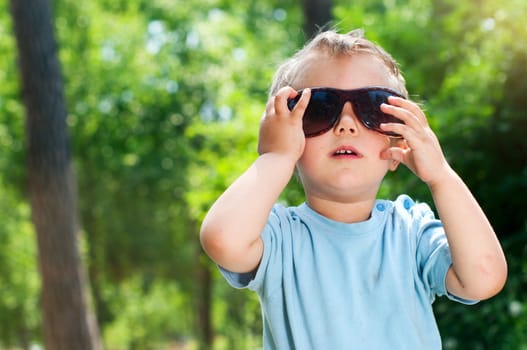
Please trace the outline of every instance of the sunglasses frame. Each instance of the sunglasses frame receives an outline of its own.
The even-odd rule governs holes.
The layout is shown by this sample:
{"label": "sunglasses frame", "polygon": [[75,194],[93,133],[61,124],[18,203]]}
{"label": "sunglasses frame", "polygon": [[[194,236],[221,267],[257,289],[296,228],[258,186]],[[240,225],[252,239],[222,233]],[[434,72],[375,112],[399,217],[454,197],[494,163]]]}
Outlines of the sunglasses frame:
{"label": "sunglasses frame", "polygon": [[[380,104],[375,104],[370,97],[370,93],[375,92],[387,93],[383,98],[381,103],[387,103],[388,96],[394,96],[407,99],[406,97],[394,90],[386,87],[378,86],[370,86],[361,88],[345,90],[328,87],[315,87],[311,88],[311,98],[303,118],[315,118],[308,114],[312,99],[314,95],[321,92],[332,94],[338,98],[338,105],[332,115],[326,116],[329,122],[327,126],[319,130],[311,132],[307,132],[304,126],[304,133],[306,137],[314,137],[325,133],[335,126],[340,119],[340,115],[343,107],[346,102],[350,101],[354,112],[363,125],[367,128],[393,138],[402,138],[402,136],[393,132],[381,130],[379,124],[392,122],[397,123],[403,123],[400,119],[380,111]],[[368,109],[374,109],[384,119],[375,126],[374,121],[365,116],[364,108],[365,110],[364,101],[360,101],[365,95],[368,99]],[[299,100],[304,89],[297,91],[298,95],[293,98],[289,98],[287,102],[289,110],[292,110]]]}

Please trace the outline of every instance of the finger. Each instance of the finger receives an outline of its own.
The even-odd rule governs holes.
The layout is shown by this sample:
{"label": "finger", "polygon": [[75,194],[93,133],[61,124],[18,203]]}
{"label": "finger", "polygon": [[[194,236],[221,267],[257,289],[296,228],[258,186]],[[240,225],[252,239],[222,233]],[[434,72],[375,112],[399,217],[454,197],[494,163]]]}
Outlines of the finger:
{"label": "finger", "polygon": [[403,149],[408,149],[409,147],[407,142],[406,139],[402,138],[398,139],[396,139],[395,142],[394,147],[397,147]]}
{"label": "finger", "polygon": [[415,129],[414,129],[405,122],[405,124],[397,123],[382,123],[380,126],[381,130],[385,132],[389,132],[397,134],[402,136],[403,139],[407,141],[411,140],[415,137],[416,133]]}
{"label": "finger", "polygon": [[274,112],[274,96],[267,101],[264,112],[262,116],[262,119],[266,117],[265,116],[270,114]]}
{"label": "finger", "polygon": [[393,116],[399,119],[406,125],[412,128],[416,129],[422,127],[423,125],[419,118],[410,111],[402,107],[392,105],[384,103],[381,106],[381,111],[385,113]]}
{"label": "finger", "polygon": [[[262,121],[270,116],[273,116],[277,114],[276,105],[282,103],[279,101],[283,100],[283,96],[287,96],[293,93],[297,92],[291,88],[292,87],[287,86],[280,88],[277,93],[269,98],[266,104],[264,112],[262,116],[261,121]],[[277,99],[279,100],[277,103]]]}
{"label": "finger", "polygon": [[[307,88],[302,91],[300,98],[294,107],[292,111],[290,111],[287,105],[288,99],[297,97],[298,92],[292,89],[288,91],[284,90],[283,94],[276,95],[274,108],[278,114],[284,113],[291,113],[291,116],[297,118],[301,119],[302,118],[307,107],[308,106],[311,94],[311,89]],[[289,92],[289,94],[286,93]]]}
{"label": "finger", "polygon": [[424,123],[428,123],[426,115],[423,110],[419,104],[411,100],[398,97],[394,96],[390,96],[388,100],[390,105],[402,108],[412,113],[420,122]]}
{"label": "finger", "polygon": [[308,106],[311,98],[311,89],[309,88],[305,88],[307,89],[302,90],[302,94],[299,100],[293,109],[293,113],[300,117],[301,118],[303,117],[304,113]]}
{"label": "finger", "polygon": [[404,163],[406,153],[410,150],[397,147],[390,147],[382,152],[381,155],[381,159],[386,160],[394,160],[399,162]]}

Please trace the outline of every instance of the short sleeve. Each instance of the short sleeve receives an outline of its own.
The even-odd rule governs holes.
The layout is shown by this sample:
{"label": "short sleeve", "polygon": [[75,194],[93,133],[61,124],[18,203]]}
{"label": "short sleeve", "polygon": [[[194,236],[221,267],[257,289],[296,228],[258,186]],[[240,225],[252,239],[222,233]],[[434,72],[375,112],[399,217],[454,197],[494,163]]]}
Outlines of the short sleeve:
{"label": "short sleeve", "polygon": [[274,274],[269,274],[266,272],[281,261],[281,253],[282,227],[289,221],[285,218],[287,209],[279,205],[275,205],[272,210],[261,236],[264,246],[262,258],[258,267],[255,272],[241,273],[237,273],[227,270],[220,266],[218,266],[221,274],[232,287],[240,289],[247,288],[251,290],[257,291],[262,289],[264,284],[264,279],[273,279],[278,280],[282,277],[276,274],[281,271],[279,265]]}
{"label": "short sleeve", "polygon": [[250,282],[255,278],[255,272],[242,273],[238,273],[230,271],[218,265],[221,274],[232,287],[239,289],[247,288]]}
{"label": "short sleeve", "polygon": [[457,297],[449,293],[446,288],[446,276],[448,271],[452,264],[452,258],[447,238],[444,229],[440,220],[436,219],[431,209],[425,204],[415,204],[411,209],[412,218],[414,223],[414,227],[417,231],[417,252],[416,256],[418,269],[423,283],[430,292],[429,296],[431,302],[438,296],[446,295],[449,299],[466,304],[474,304],[479,301],[468,300]]}

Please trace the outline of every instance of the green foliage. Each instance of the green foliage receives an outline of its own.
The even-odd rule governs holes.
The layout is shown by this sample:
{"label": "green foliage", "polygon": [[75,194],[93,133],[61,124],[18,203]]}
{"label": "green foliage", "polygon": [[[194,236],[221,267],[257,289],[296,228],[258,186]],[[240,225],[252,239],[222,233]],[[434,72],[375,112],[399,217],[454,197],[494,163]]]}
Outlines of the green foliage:
{"label": "green foliage", "polygon": [[30,340],[39,338],[39,329],[40,315],[34,311],[38,308],[39,299],[38,294],[40,284],[39,283],[37,267],[36,246],[30,221],[30,215],[28,205],[20,200],[17,195],[0,181],[0,192],[2,196],[0,203],[0,330],[0,343],[9,346],[23,343],[28,344]]}
{"label": "green foliage", "polygon": [[262,332],[262,323],[260,306],[256,294],[247,290],[236,290],[226,284],[216,268],[214,275],[215,287],[215,296],[216,298],[213,311],[214,323],[217,327],[217,340],[215,344],[218,350],[243,349],[254,349],[261,348]]}
{"label": "green foliage", "polygon": [[0,2],[0,82],[0,129],[0,166],[2,173],[0,178],[4,179],[7,185],[20,185],[23,181],[24,176],[22,167],[23,159],[24,134],[23,125],[23,107],[20,99],[18,73],[16,65],[16,59],[13,53],[16,49],[14,38],[11,34],[11,20],[9,16],[9,9],[6,2]]}
{"label": "green foliage", "polygon": [[105,298],[109,300],[113,313],[118,316],[105,330],[106,347],[113,349],[155,349],[159,348],[158,340],[170,339],[174,342],[184,343],[188,341],[188,336],[192,331],[192,319],[187,316],[192,314],[191,306],[186,301],[184,295],[179,289],[176,283],[162,280],[146,281],[137,277],[124,281],[118,285],[109,286],[104,292]]}

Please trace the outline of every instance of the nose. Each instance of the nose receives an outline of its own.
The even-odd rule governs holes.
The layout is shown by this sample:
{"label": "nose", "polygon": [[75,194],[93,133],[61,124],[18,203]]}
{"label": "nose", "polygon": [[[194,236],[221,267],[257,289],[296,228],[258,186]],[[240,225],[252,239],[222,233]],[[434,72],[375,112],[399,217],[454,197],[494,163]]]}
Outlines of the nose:
{"label": "nose", "polygon": [[360,122],[355,114],[350,102],[346,102],[343,107],[341,112],[337,123],[334,128],[334,132],[338,135],[342,135],[348,133],[352,135],[358,135],[360,126]]}

